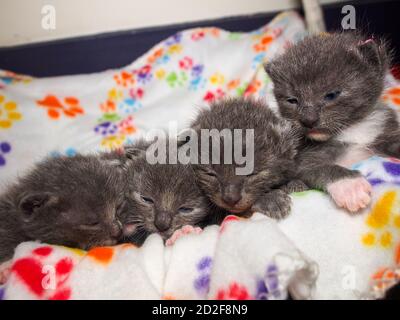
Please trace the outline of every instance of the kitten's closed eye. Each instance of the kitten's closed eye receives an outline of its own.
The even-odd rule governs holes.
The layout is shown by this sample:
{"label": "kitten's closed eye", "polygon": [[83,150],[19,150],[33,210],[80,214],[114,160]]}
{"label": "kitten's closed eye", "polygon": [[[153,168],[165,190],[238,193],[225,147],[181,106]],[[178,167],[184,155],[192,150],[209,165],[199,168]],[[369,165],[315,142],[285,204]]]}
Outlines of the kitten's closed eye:
{"label": "kitten's closed eye", "polygon": [[341,93],[342,92],[338,90],[336,91],[330,92],[325,95],[324,98],[325,101],[332,101],[336,99]]}
{"label": "kitten's closed eye", "polygon": [[154,204],[154,200],[152,198],[144,196],[140,196],[141,200],[145,203],[148,204],[152,204],[150,205]]}
{"label": "kitten's closed eye", "polygon": [[286,101],[291,104],[296,105],[298,104],[298,100],[297,98],[289,97],[291,98],[287,98]]}
{"label": "kitten's closed eye", "polygon": [[100,225],[101,224],[97,221],[95,222],[88,223],[86,224],[80,225],[80,229],[83,230],[89,231],[94,230],[95,230],[99,229]]}
{"label": "kitten's closed eye", "polygon": [[186,214],[187,214],[193,211],[194,209],[195,208],[187,207],[181,207],[178,209],[179,213]]}

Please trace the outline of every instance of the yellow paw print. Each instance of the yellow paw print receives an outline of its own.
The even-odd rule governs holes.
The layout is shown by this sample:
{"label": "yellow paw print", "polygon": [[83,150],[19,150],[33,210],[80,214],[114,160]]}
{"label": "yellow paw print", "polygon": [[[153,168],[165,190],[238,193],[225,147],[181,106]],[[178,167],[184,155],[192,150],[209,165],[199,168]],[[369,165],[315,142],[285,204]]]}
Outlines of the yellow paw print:
{"label": "yellow paw print", "polygon": [[399,234],[398,229],[400,229],[400,214],[398,208],[398,199],[396,191],[387,191],[380,197],[373,207],[366,219],[366,225],[372,230],[362,235],[361,242],[366,246],[379,246],[383,248],[391,248],[396,240],[394,237]]}
{"label": "yellow paw print", "polygon": [[106,148],[109,149],[115,149],[120,148],[123,144],[126,138],[125,135],[113,135],[111,136],[106,137],[101,141],[101,145]]}
{"label": "yellow paw print", "polygon": [[171,45],[168,49],[168,53],[171,54],[177,54],[181,52],[183,48],[182,47],[180,44],[173,44],[175,45]]}
{"label": "yellow paw print", "polygon": [[223,85],[225,81],[225,80],[224,76],[220,73],[216,72],[218,73],[213,74],[210,78],[210,82],[214,85]]}
{"label": "yellow paw print", "polygon": [[108,93],[108,99],[112,101],[118,101],[122,99],[123,97],[123,91],[121,90],[117,90],[116,88],[112,88]]}
{"label": "yellow paw print", "polygon": [[166,73],[164,69],[158,69],[155,73],[156,78],[159,79],[163,79],[165,77]]}
{"label": "yellow paw print", "polygon": [[17,110],[17,104],[13,101],[6,101],[6,99],[4,96],[0,95],[0,129],[7,129],[11,127],[13,123],[14,122],[19,120],[22,118],[22,114]]}

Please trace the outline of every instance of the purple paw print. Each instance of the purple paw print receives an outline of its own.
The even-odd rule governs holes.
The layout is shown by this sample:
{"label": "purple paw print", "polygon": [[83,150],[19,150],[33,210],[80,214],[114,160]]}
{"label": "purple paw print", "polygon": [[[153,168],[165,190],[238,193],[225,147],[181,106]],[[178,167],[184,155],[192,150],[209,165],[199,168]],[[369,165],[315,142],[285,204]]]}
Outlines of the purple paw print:
{"label": "purple paw print", "polygon": [[0,145],[0,166],[5,166],[6,164],[5,154],[9,153],[11,150],[11,145],[7,142],[1,142]]}
{"label": "purple paw print", "polygon": [[194,282],[194,286],[197,292],[201,294],[207,294],[209,291],[210,280],[210,276],[212,264],[212,258],[208,256],[201,258],[196,267],[200,274],[199,275],[195,280]]}
{"label": "purple paw print", "polygon": [[264,278],[257,281],[257,289],[256,298],[259,300],[267,300],[272,296],[275,298],[279,298],[281,297],[281,293],[279,290],[278,270],[276,266],[277,265],[272,264],[267,267],[266,273]]}
{"label": "purple paw print", "polygon": [[96,133],[100,133],[104,136],[115,134],[117,131],[117,126],[111,122],[104,122],[95,127],[95,129],[94,129]]}

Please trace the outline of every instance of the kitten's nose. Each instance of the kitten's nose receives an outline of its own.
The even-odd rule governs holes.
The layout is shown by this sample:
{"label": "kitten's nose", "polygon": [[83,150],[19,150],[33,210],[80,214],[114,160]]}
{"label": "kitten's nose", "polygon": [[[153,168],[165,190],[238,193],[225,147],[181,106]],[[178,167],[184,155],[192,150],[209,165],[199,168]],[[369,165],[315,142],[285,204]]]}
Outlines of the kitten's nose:
{"label": "kitten's nose", "polygon": [[154,224],[159,231],[162,232],[167,230],[170,228],[172,220],[172,215],[167,212],[158,212],[155,217]]}
{"label": "kitten's nose", "polygon": [[311,114],[301,118],[300,121],[303,126],[310,129],[311,128],[313,128],[317,122],[318,122],[319,118],[317,114]]}
{"label": "kitten's nose", "polygon": [[119,238],[122,234],[122,224],[118,221],[116,222],[114,222],[111,227],[111,236],[115,238]]}
{"label": "kitten's nose", "polygon": [[231,185],[226,187],[223,193],[222,198],[223,201],[230,206],[234,206],[235,205],[240,201],[242,197],[241,195],[241,191],[239,187],[234,185]]}

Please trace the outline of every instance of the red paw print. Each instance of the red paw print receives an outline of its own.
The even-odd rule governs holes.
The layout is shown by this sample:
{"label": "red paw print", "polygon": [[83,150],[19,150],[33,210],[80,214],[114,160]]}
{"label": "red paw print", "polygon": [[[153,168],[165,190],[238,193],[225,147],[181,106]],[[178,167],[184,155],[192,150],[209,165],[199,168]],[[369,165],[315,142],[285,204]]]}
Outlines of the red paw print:
{"label": "red paw print", "polygon": [[[38,298],[42,299],[59,300],[66,300],[70,298],[71,294],[71,289],[66,286],[66,282],[73,268],[73,262],[71,258],[67,257],[60,259],[54,266],[54,274],[50,275],[49,269],[46,269],[47,265],[42,262],[44,258],[49,257],[54,250],[50,247],[46,246],[44,247],[40,247],[32,251],[32,257],[23,258],[19,259],[12,265],[11,270],[28,289],[33,294]],[[51,275],[54,276],[53,288],[48,288]]]}
{"label": "red paw print", "polygon": [[223,90],[219,89],[218,88],[215,92],[211,91],[207,91],[203,98],[203,100],[207,102],[211,102],[217,99],[223,98],[225,96],[225,92]]}
{"label": "red paw print", "polygon": [[228,290],[220,289],[217,294],[216,299],[217,300],[249,300],[253,299],[249,293],[246,287],[238,284],[239,283],[234,282],[232,283],[231,283]]}

